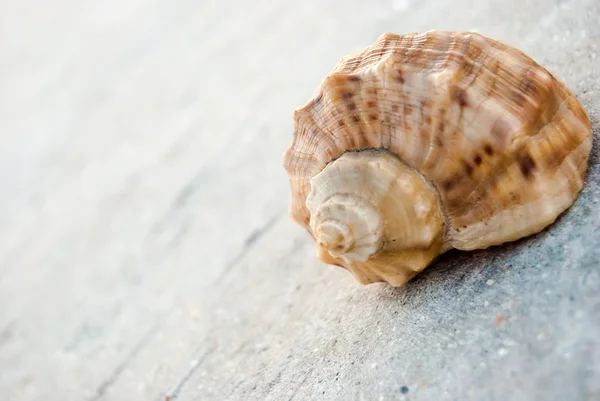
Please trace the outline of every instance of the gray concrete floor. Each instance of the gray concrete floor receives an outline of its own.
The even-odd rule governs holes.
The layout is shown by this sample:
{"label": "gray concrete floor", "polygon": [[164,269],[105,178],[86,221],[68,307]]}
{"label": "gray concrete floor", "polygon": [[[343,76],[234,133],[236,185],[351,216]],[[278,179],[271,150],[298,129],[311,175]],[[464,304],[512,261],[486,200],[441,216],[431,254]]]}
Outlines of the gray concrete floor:
{"label": "gray concrete floor", "polygon": [[586,188],[574,207],[555,225],[539,235],[511,245],[472,253],[450,252],[417,280],[398,290],[381,285],[361,287],[344,270],[318,263],[309,235],[287,218],[289,187],[280,157],[292,138],[292,110],[307,99],[340,56],[366,46],[385,31],[401,32],[433,29],[475,30],[525,50],[571,87],[590,114],[598,141],[600,121],[600,3],[596,0],[416,1],[412,0],[267,2],[110,0],[93,2],[29,0],[0,2],[0,339],[0,393],[5,400],[247,400],[251,399],[480,400],[600,400],[600,172],[598,146],[595,142]]}

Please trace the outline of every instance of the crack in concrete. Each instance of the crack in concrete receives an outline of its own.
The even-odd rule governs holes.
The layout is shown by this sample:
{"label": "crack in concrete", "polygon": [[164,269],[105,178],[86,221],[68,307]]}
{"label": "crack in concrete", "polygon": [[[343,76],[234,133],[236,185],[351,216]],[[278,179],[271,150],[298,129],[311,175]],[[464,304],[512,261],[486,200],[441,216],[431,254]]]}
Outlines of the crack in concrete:
{"label": "crack in concrete", "polygon": [[218,348],[215,346],[207,350],[197,359],[195,359],[192,365],[175,386],[172,391],[171,391],[166,395],[162,398],[166,401],[170,401],[174,400],[178,398],[183,388],[206,359],[210,355]]}
{"label": "crack in concrete", "polygon": [[113,370],[107,379],[98,386],[94,395],[90,399],[90,401],[96,401],[102,399],[106,393],[116,382],[129,363],[144,347],[150,340],[159,327],[160,323],[155,323],[142,337],[135,345],[121,362]]}
{"label": "crack in concrete", "polygon": [[269,231],[280,218],[282,214],[277,214],[268,219],[266,223],[260,227],[254,230],[247,236],[241,249],[235,257],[233,258],[226,264],[221,273],[215,281],[215,285],[216,284],[224,280],[230,273],[237,264],[245,257],[247,253],[252,247],[265,233]]}

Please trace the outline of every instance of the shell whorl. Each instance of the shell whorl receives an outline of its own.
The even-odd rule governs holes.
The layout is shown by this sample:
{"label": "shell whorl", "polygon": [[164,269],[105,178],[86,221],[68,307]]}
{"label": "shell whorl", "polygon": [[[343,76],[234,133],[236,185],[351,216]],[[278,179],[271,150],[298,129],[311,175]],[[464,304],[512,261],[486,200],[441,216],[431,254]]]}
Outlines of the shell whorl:
{"label": "shell whorl", "polygon": [[[403,283],[425,267],[439,254],[444,232],[444,222],[437,193],[419,173],[405,165],[393,155],[386,151],[364,151],[346,153],[331,163],[311,180],[311,191],[305,202],[311,214],[310,227],[317,243],[317,253],[325,263],[337,259],[345,266],[362,282],[371,282],[383,276],[390,282]],[[392,266],[394,271],[387,271]]]}
{"label": "shell whorl", "polygon": [[[342,58],[321,84],[312,99],[294,112],[294,135],[292,143],[284,155],[284,166],[289,175],[292,193],[290,216],[315,236],[314,210],[309,207],[309,193],[320,188],[313,179],[347,154],[377,149],[388,151],[421,176],[436,189],[446,223],[441,252],[453,248],[464,250],[480,249],[518,239],[538,232],[550,224],[575,201],[583,186],[592,142],[591,123],[585,111],[572,92],[549,72],[521,51],[474,32],[429,31],[399,35],[386,32],[364,50]],[[349,254],[346,262],[334,251],[321,254],[323,260],[348,268],[352,258],[361,256]],[[388,269],[390,262],[380,259],[386,266],[370,266],[373,281],[391,281],[380,270]],[[383,253],[379,250],[362,263],[366,266]],[[382,245],[377,242],[363,249],[382,249]],[[375,220],[368,224],[379,225]]]}
{"label": "shell whorl", "polygon": [[366,199],[357,194],[344,193],[332,195],[320,205],[312,194],[307,198],[307,205],[311,213],[311,221],[310,225],[318,241],[318,245],[328,252],[332,257],[341,258],[348,262],[363,262],[379,250],[382,244],[382,218],[379,210]]}

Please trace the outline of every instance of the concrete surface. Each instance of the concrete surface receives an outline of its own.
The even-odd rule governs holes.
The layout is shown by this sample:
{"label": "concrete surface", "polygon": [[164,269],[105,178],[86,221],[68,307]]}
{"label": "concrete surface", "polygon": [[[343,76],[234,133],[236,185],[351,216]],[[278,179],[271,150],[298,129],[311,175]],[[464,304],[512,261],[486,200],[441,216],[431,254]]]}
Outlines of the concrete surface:
{"label": "concrete surface", "polygon": [[398,290],[381,285],[361,287],[344,270],[318,263],[309,236],[286,217],[290,191],[280,157],[292,138],[292,109],[306,100],[340,56],[369,44],[384,31],[402,32],[433,29],[476,30],[525,50],[571,86],[590,114],[598,141],[600,121],[600,4],[598,0],[416,1],[245,2],[211,1],[120,1],[32,0],[0,4],[0,188],[0,393],[5,400],[342,400],[600,400],[600,175],[598,143],[594,145],[587,185],[576,205],[549,230],[516,244],[473,253],[450,252],[417,280]]}

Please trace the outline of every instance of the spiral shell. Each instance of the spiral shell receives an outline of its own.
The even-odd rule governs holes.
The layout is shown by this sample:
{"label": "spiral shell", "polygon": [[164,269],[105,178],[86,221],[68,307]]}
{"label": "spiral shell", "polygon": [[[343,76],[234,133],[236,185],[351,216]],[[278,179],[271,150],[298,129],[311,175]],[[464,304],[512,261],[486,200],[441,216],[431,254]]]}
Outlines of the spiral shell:
{"label": "spiral shell", "polygon": [[401,35],[386,33],[361,52],[342,58],[321,84],[311,100],[294,112],[295,129],[292,143],[285,153],[283,163],[290,179],[292,195],[289,215],[315,238],[319,258],[326,263],[345,267],[363,284],[381,281],[400,286],[424,269],[440,254],[452,248],[463,250],[480,249],[518,239],[541,231],[573,204],[583,187],[591,144],[591,123],[584,109],[566,86],[523,52],[477,33],[467,32],[428,31]]}

